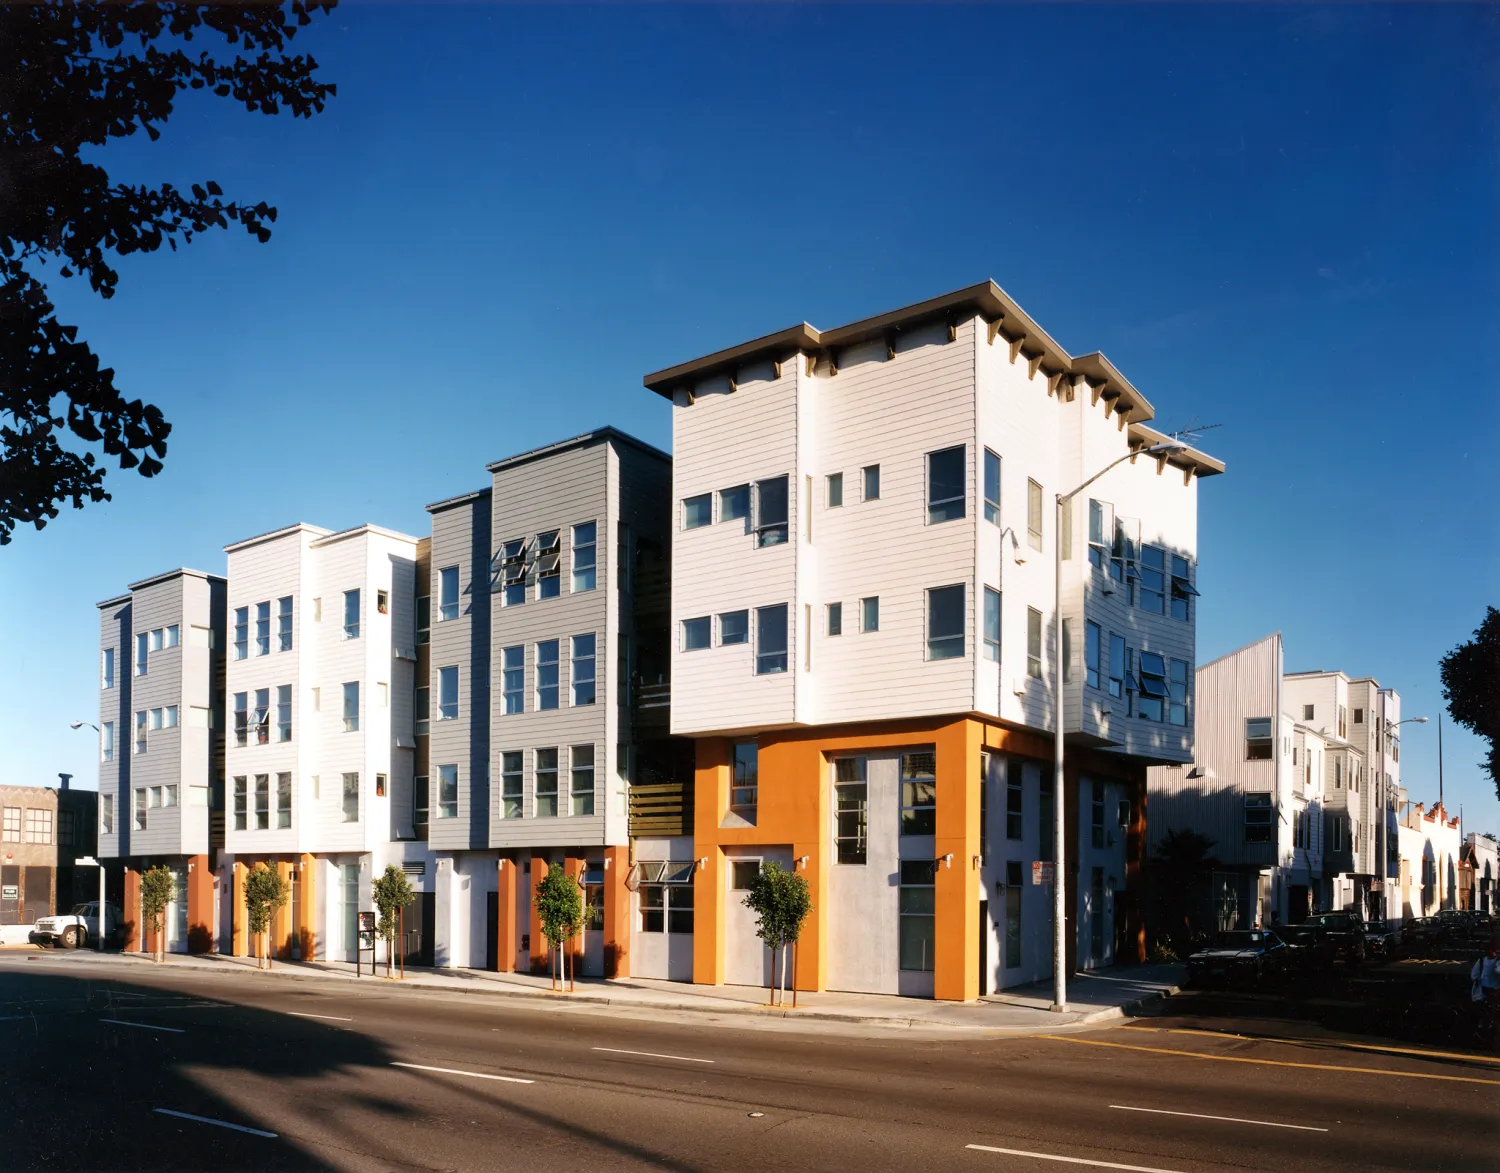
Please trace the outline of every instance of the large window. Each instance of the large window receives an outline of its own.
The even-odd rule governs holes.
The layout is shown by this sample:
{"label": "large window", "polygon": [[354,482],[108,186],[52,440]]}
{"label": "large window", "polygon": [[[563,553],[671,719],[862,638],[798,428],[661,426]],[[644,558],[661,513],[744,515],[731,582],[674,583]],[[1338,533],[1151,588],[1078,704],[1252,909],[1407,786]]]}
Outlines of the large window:
{"label": "large window", "polygon": [[901,755],[901,789],[900,834],[905,835],[934,835],[936,828],[936,799],[935,751],[913,751]]}
{"label": "large window", "polygon": [[457,720],[459,713],[459,682],[457,666],[445,666],[438,669],[439,692],[438,709],[438,721]]}
{"label": "large window", "polygon": [[576,706],[593,705],[596,699],[596,637],[595,632],[572,636],[570,674],[572,693],[572,704]]}
{"label": "large window", "polygon": [[248,807],[247,776],[235,776],[233,780],[233,825],[235,830],[240,831],[248,830]]}
{"label": "large window", "polygon": [[536,809],[535,813],[539,817],[555,817],[558,813],[558,751],[556,747],[535,749],[534,785]]}
{"label": "large window", "polygon": [[268,830],[270,826],[270,780],[268,774],[256,774],[254,778],[255,789],[254,806],[254,830]]}
{"label": "large window", "polygon": [[502,684],[504,708],[504,714],[517,714],[524,711],[524,646],[512,646],[502,650]]}
{"label": "large window", "polygon": [[987,660],[998,663],[1001,657],[1001,609],[1002,597],[1000,592],[990,587],[984,587],[984,610],[983,621],[984,655]]}
{"label": "large window", "polygon": [[1164,707],[1170,695],[1167,677],[1167,668],[1164,658],[1158,653],[1142,651],[1139,656],[1140,674],[1139,682],[1141,693],[1138,705],[1138,715],[1146,719],[1160,721],[1164,720]]}
{"label": "large window", "polygon": [[1030,678],[1042,679],[1042,613],[1034,608],[1027,608],[1027,673]]}
{"label": "large window", "polygon": [[1023,839],[1024,831],[1024,773],[1023,764],[1018,759],[1004,759],[1006,771],[1006,836],[1008,840],[1019,841]]}
{"label": "large window", "polygon": [[344,683],[342,687],[343,707],[342,712],[343,728],[344,732],[354,732],[359,730],[360,724],[359,706],[360,692],[360,685],[358,681]]}
{"label": "large window", "polygon": [[539,641],[536,647],[536,709],[540,711],[559,709],[559,673],[560,641],[556,640]]}
{"label": "large window", "polygon": [[263,601],[256,604],[255,609],[255,655],[263,656],[270,654],[271,630],[271,617],[269,601]]}
{"label": "large window", "polygon": [[786,543],[789,539],[789,479],[785,475],[756,482],[755,489],[756,505],[755,528],[757,547],[764,547]]}
{"label": "large window", "polygon": [[712,628],[712,620],[709,615],[682,620],[682,648],[684,652],[706,649],[711,646]]}
{"label": "large window", "polygon": [[438,787],[438,803],[437,818],[442,819],[453,819],[458,817],[458,801],[459,785],[458,766],[454,764],[442,764],[437,767]]}
{"label": "large window", "polygon": [[756,612],[757,629],[756,674],[771,674],[785,672],[788,668],[788,606],[783,604],[759,608]]}
{"label": "large window", "polygon": [[956,585],[928,589],[927,594],[927,659],[934,660],[963,657],[965,653],[965,585]]}
{"label": "large window", "polygon": [[928,482],[927,487],[928,520],[930,524],[963,518],[966,511],[966,447],[960,446],[930,453],[927,457]]}
{"label": "large window", "polygon": [[1109,643],[1108,663],[1109,681],[1108,690],[1111,696],[1118,698],[1124,697],[1126,667],[1125,644],[1124,637],[1111,633]]}
{"label": "large window", "polygon": [[688,530],[705,527],[712,525],[712,495],[706,493],[685,499],[683,503],[682,528]]}
{"label": "large window", "polygon": [[507,819],[523,817],[523,753],[519,751],[507,751],[501,754],[501,817]]}
{"label": "large window", "polygon": [[277,689],[277,741],[282,742],[288,742],[292,740],[292,690],[290,685],[279,685]]}
{"label": "large window", "polygon": [[1273,755],[1272,719],[1267,717],[1245,719],[1246,760],[1271,760]]}
{"label": "large window", "polygon": [[25,842],[29,844],[50,845],[53,839],[53,813],[50,809],[26,808]]}
{"label": "large window", "polygon": [[1034,480],[1028,479],[1028,541],[1032,548],[1041,551],[1043,543],[1043,527],[1044,523],[1042,486]]}
{"label": "large window", "polygon": [[290,772],[279,772],[277,776],[277,818],[276,825],[278,829],[289,829],[292,824],[292,789]]}
{"label": "large window", "polygon": [[1102,634],[1100,626],[1092,621],[1086,621],[1085,663],[1086,667],[1086,684],[1090,687],[1099,688],[1101,684],[1101,640]]}
{"label": "large window", "polygon": [[101,684],[103,689],[112,689],[115,685],[115,649],[111,647],[102,650],[101,677]]}
{"label": "large window", "polygon": [[[537,535],[536,573],[537,577],[537,596],[539,600],[560,597],[561,540],[560,531],[548,531]],[[622,570],[628,565],[628,555],[620,559]]]}
{"label": "large window", "polygon": [[1138,593],[1138,604],[1143,610],[1157,614],[1164,614],[1165,582],[1165,557],[1162,549],[1150,545],[1142,545],[1141,550],[1140,572],[1141,576]]}
{"label": "large window", "polygon": [[1190,665],[1185,661],[1173,659],[1169,662],[1169,677],[1168,684],[1170,695],[1168,711],[1170,724],[1185,726],[1187,722],[1189,673]]}
{"label": "large window", "polygon": [[749,643],[749,612],[744,610],[719,614],[719,641],[721,645],[735,645]]}
{"label": "large window", "polygon": [[732,777],[730,797],[730,807],[733,812],[750,821],[755,821],[758,802],[758,746],[754,743],[740,743],[733,746],[732,755]]}
{"label": "large window", "polygon": [[360,589],[344,591],[344,612],[343,635],[344,639],[349,640],[358,638],[360,634]]}
{"label": "large window", "polygon": [[1001,457],[987,448],[984,451],[984,517],[986,521],[998,526],[1000,522],[1001,478]]}
{"label": "large window", "polygon": [[595,590],[597,582],[597,524],[592,521],[572,526],[572,592]]}
{"label": "large window", "polygon": [[22,832],[22,807],[3,807],[3,832],[0,832],[0,837],[6,842],[21,842]]}
{"label": "large window", "polygon": [[902,971],[931,972],[934,968],[935,934],[935,892],[936,860],[902,860],[900,864],[899,919],[899,966]]}
{"label": "large window", "polygon": [[571,814],[575,816],[594,815],[595,750],[593,744],[572,746],[570,752],[571,786],[570,792]]}
{"label": "large window", "polygon": [[459,569],[456,565],[439,569],[439,621],[444,622],[458,619],[460,613],[459,590]]}
{"label": "large window", "polygon": [[358,822],[360,817],[360,797],[359,774],[355,772],[347,772],[342,774],[342,797],[341,801],[342,821],[346,823]]}
{"label": "large window", "polygon": [[1244,799],[1244,840],[1248,843],[1271,843],[1274,820],[1274,811],[1270,794],[1245,794]]}
{"label": "large window", "polygon": [[278,651],[285,652],[293,649],[293,596],[284,596],[277,599],[277,621]]}
{"label": "large window", "polygon": [[834,760],[836,863],[864,865],[867,861],[868,793],[865,758],[839,758]]}

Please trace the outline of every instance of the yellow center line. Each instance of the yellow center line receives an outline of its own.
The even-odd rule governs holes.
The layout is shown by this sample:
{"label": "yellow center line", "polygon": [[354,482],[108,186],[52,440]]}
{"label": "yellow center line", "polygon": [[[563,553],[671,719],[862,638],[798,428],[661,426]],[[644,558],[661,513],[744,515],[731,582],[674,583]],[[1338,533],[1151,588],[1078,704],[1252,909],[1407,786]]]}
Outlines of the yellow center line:
{"label": "yellow center line", "polygon": [[1405,1048],[1392,1045],[1368,1044],[1333,1039],[1313,1038],[1302,1039],[1195,1028],[1177,1028],[1134,1026],[1122,1026],[1115,1029],[1185,1034],[1273,1043],[1293,1046],[1346,1048],[1374,1052],[1466,1061],[1484,1064],[1500,1065],[1500,1056],[1490,1056],[1468,1053],[1458,1053],[1415,1048]]}
{"label": "yellow center line", "polygon": [[1422,1073],[1326,1064],[1303,1063],[1237,1056],[1212,1055],[1184,1050],[1150,1047],[1046,1034],[1033,1037],[1084,1045],[1113,1048],[1207,1060],[1360,1074],[1500,1086],[1500,1080],[1431,1073]]}

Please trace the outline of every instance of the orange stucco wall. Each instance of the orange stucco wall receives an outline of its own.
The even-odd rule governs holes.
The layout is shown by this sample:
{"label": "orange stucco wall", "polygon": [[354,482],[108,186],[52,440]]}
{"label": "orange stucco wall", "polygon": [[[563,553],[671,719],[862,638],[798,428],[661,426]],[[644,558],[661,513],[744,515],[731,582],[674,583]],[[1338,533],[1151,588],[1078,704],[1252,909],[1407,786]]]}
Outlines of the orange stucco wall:
{"label": "orange stucco wall", "polygon": [[609,979],[630,977],[629,945],[631,937],[630,896],[628,881],[630,866],[630,849],[624,845],[605,848],[604,899],[604,976]]}
{"label": "orange stucco wall", "polygon": [[317,865],[315,857],[309,854],[303,854],[298,861],[300,887],[295,929],[299,942],[301,959],[305,961],[317,959],[319,955],[319,945],[314,928],[317,905],[316,877]]}
{"label": "orange stucco wall", "polygon": [[248,956],[248,932],[245,905],[245,888],[248,869],[245,863],[237,861],[233,864],[232,883],[232,917],[231,950],[233,956]]}
{"label": "orange stucco wall", "polygon": [[207,953],[213,950],[216,933],[214,922],[214,875],[209,868],[208,855],[190,856],[187,862],[188,932],[188,950],[193,953]]}
{"label": "orange stucco wall", "polygon": [[518,943],[516,906],[517,902],[516,886],[520,878],[517,861],[503,856],[498,860],[497,893],[497,970],[503,973],[514,972]]}

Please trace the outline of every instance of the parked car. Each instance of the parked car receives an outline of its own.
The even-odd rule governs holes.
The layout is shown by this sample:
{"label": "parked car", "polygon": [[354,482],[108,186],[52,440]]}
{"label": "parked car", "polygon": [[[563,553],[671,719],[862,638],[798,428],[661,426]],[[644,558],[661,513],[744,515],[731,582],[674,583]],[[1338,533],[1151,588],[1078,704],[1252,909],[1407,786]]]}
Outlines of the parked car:
{"label": "parked car", "polygon": [[[98,942],[98,901],[76,904],[70,913],[40,918],[28,936],[30,943],[43,947],[76,948]],[[105,939],[109,940],[119,933],[121,925],[121,913],[116,905],[109,903],[105,907]]]}
{"label": "parked car", "polygon": [[1437,918],[1412,918],[1403,925],[1403,940],[1409,951],[1420,951],[1424,952],[1440,947],[1446,936],[1446,929]]}
{"label": "parked car", "polygon": [[1380,920],[1367,923],[1364,932],[1366,948],[1370,956],[1382,959],[1391,959],[1399,954],[1403,941],[1403,935],[1400,925],[1394,922]]}
{"label": "parked car", "polygon": [[1336,958],[1336,950],[1333,942],[1316,929],[1302,925],[1279,928],[1276,933],[1283,941],[1286,947],[1286,971],[1302,973],[1330,970]]}
{"label": "parked car", "polygon": [[1267,975],[1280,971],[1285,963],[1287,947],[1277,935],[1265,930],[1228,930],[1217,933],[1209,945],[1187,958],[1189,982],[1206,983],[1217,980],[1256,981]]}
{"label": "parked car", "polygon": [[1332,943],[1337,957],[1352,965],[1363,964],[1367,954],[1363,920],[1356,911],[1347,910],[1315,912],[1303,923],[1317,931]]}

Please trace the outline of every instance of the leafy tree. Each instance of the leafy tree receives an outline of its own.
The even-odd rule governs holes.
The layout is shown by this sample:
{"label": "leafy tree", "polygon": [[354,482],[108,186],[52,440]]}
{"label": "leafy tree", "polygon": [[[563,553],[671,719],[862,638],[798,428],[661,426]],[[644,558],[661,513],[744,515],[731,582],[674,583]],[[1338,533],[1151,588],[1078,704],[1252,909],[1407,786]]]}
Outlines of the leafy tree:
{"label": "leafy tree", "polygon": [[785,949],[797,941],[806,918],[811,910],[810,890],[805,877],[801,873],[784,871],[778,863],[770,862],[765,864],[751,883],[742,903],[758,915],[757,934],[772,951],[772,1004],[776,1002],[778,953],[781,961],[781,987],[786,981]]}
{"label": "leafy tree", "polygon": [[165,910],[176,896],[176,879],[168,868],[159,865],[146,870],[141,876],[140,895],[141,910],[145,926],[155,943],[153,954],[156,961],[160,962],[164,959],[163,936]]}
{"label": "leafy tree", "polygon": [[1454,648],[1440,662],[1443,697],[1453,720],[1489,742],[1489,751],[1483,764],[1500,797],[1500,612],[1491,606],[1470,640]]}
{"label": "leafy tree", "polygon": [[552,988],[556,990],[559,967],[567,963],[562,947],[582,929],[584,918],[583,890],[579,883],[567,875],[561,864],[553,863],[537,888],[535,896],[535,905],[542,932],[557,960],[552,971]]}
{"label": "leafy tree", "polygon": [[290,895],[289,886],[278,870],[262,862],[255,865],[246,876],[245,899],[249,932],[264,945],[260,956],[265,957],[267,969],[274,967],[269,938],[270,927],[275,914],[287,901]]}
{"label": "leafy tree", "polygon": [[[59,322],[38,268],[56,261],[61,277],[83,276],[103,298],[113,297],[119,278],[109,258],[189,243],[195,235],[236,222],[260,242],[268,241],[277,210],[264,203],[226,202],[217,182],[193,183],[187,192],[165,182],[156,187],[113,182],[95,149],[143,130],[154,142],[182,90],[205,90],[267,115],[287,109],[297,118],[320,112],[337,88],[316,79],[314,58],[286,55],[287,44],[320,11],[331,11],[336,0],[241,4],[123,2],[105,4],[46,3],[0,5],[0,317],[0,546],[9,542],[17,522],[43,528],[66,500],[76,508],[110,498],[103,469],[86,445],[98,445],[121,466],[150,478],[161,470],[171,427],[158,407],[125,397],[76,328]],[[213,42],[213,51],[189,52],[200,33]]]}
{"label": "leafy tree", "polygon": [[386,942],[387,964],[387,975],[390,976],[395,941],[398,933],[400,911],[415,900],[417,895],[401,868],[393,863],[387,865],[384,871],[373,883],[373,899],[378,915],[376,933]]}

